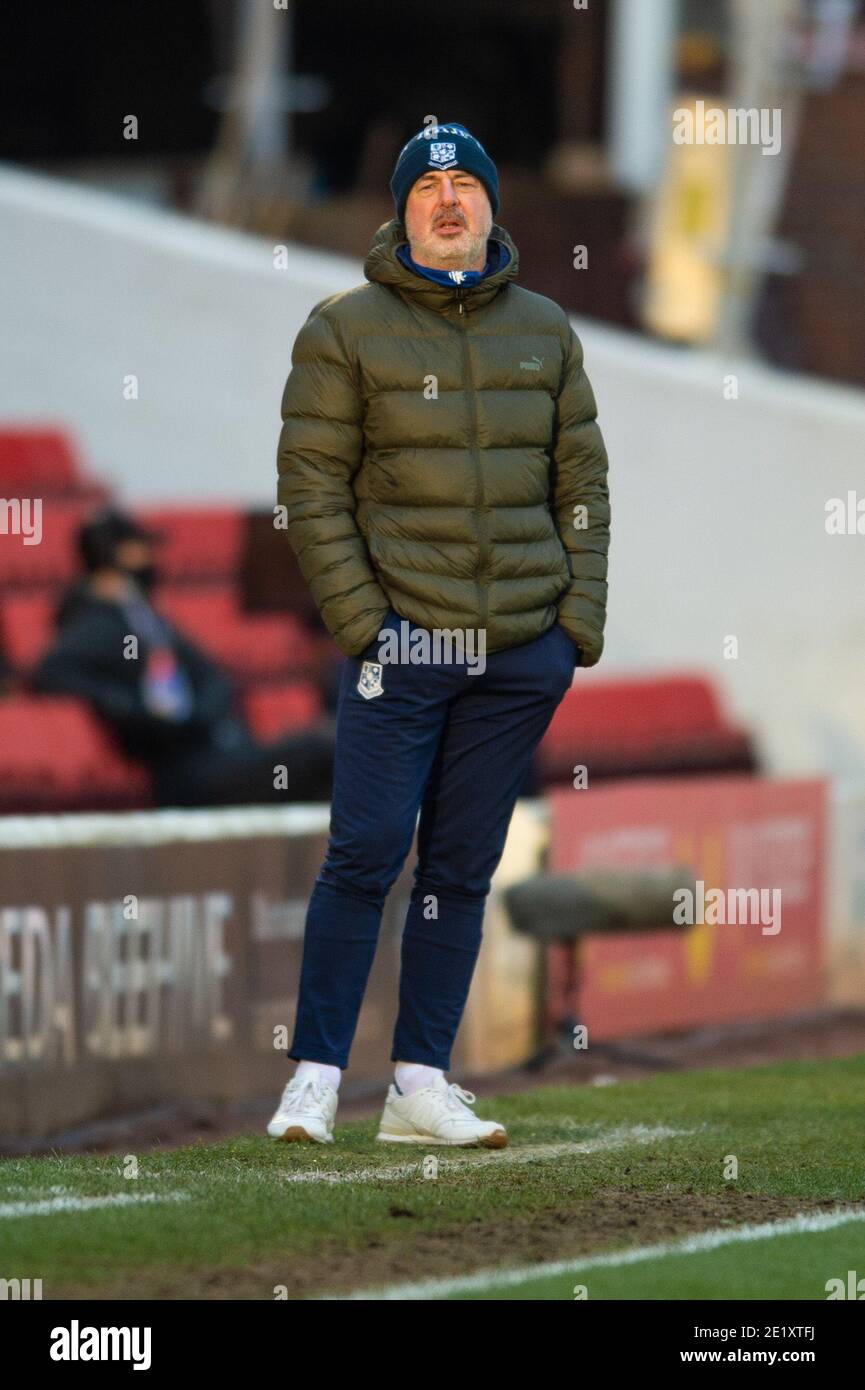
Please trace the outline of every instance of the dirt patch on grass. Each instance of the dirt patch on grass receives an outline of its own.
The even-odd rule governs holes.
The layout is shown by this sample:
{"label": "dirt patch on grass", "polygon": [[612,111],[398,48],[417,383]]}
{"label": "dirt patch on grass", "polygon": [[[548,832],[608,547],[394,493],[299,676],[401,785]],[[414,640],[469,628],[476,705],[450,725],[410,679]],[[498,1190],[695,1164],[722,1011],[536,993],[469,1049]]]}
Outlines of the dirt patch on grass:
{"label": "dirt patch on grass", "polygon": [[[529,1214],[503,1212],[494,1219],[477,1217],[456,1224],[445,1222],[431,1229],[429,1217],[420,1218],[404,1198],[390,1208],[391,1228],[354,1246],[334,1237],[322,1238],[314,1254],[292,1254],[225,1269],[173,1268],[126,1271],[107,1287],[53,1290],[53,1298],[122,1299],[273,1299],[275,1286],[284,1286],[289,1300],[307,1299],[441,1277],[459,1276],[490,1268],[506,1268],[673,1240],[708,1230],[789,1218],[799,1213],[832,1210],[840,1204],[834,1199],[813,1200],[742,1193],[731,1187],[711,1196],[683,1192],[650,1194],[604,1186],[591,1194]],[[849,1203],[857,1209],[865,1209],[865,1203]]]}

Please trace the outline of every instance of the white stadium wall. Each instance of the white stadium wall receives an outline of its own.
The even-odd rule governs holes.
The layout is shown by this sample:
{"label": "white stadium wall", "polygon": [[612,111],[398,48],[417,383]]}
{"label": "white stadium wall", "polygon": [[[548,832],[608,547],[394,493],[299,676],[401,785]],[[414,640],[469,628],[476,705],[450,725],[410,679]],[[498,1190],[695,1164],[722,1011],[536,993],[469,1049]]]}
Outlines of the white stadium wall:
{"label": "white stadium wall", "polygon": [[[717,677],[736,715],[756,729],[769,768],[786,774],[824,770],[852,783],[865,781],[865,700],[863,696],[865,536],[825,534],[825,503],[854,491],[865,497],[865,395],[740,361],[671,348],[583,321],[580,330],[612,462],[613,543],[606,659],[589,680],[624,670],[702,669]],[[0,419],[63,421],[76,433],[88,464],[129,502],[228,500],[270,507],[274,502],[279,403],[295,334],[315,301],[363,280],[360,264],[300,247],[289,248],[286,268],[275,269],[272,242],[213,227],[87,189],[5,167],[0,173],[0,253],[3,306]],[[124,400],[124,377],[138,377],[138,400]],[[722,646],[729,635],[738,639],[738,657],[725,660]],[[729,374],[737,376],[738,397],[730,400]]]}

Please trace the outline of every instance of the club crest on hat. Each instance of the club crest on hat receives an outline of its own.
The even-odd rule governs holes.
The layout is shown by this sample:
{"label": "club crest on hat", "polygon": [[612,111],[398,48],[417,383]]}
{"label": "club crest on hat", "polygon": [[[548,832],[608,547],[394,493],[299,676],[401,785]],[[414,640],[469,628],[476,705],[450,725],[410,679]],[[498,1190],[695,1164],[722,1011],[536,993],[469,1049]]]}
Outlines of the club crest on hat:
{"label": "club crest on hat", "polygon": [[360,695],[365,699],[372,699],[384,693],[382,682],[382,668],[381,664],[365,660],[362,665],[360,676],[356,687]]}
{"label": "club crest on hat", "polygon": [[449,167],[456,163],[456,146],[454,142],[434,142],[430,144],[429,163],[442,168]]}

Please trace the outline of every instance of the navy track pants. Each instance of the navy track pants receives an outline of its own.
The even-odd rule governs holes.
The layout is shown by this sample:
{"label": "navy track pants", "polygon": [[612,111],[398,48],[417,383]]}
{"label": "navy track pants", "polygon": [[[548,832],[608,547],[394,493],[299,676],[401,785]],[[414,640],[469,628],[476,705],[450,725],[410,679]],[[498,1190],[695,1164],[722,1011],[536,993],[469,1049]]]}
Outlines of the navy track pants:
{"label": "navy track pants", "polygon": [[[410,850],[418,813],[418,862],[402,940],[399,1003],[391,1059],[449,1069],[452,1044],[461,1019],[481,941],[483,911],[492,876],[502,854],[509,822],[536,748],[572,681],[577,655],[575,644],[557,622],[535,641],[486,655],[486,670],[470,675],[468,664],[383,664],[380,693],[366,699],[358,688],[364,662],[377,661],[380,645],[377,637],[361,655],[344,662],[338,700],[334,775],[329,844],[308,908],[295,1031],[288,1057],[346,1067],[377,942],[384,902]],[[407,622],[391,610],[381,628]]]}

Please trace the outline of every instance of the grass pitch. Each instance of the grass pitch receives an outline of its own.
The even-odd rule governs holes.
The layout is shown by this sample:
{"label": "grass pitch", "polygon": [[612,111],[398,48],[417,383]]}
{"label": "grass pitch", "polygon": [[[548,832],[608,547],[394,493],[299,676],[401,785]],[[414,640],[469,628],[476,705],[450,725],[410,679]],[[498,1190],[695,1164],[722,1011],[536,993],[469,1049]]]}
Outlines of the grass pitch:
{"label": "grass pitch", "polygon": [[550,1088],[479,1102],[476,1111],[507,1123],[511,1146],[497,1152],[377,1144],[377,1119],[337,1127],[333,1146],[285,1145],[258,1135],[155,1153],[0,1160],[0,1277],[43,1279],[43,1298],[291,1298],[341,1297],[471,1299],[826,1299],[829,1279],[865,1278],[865,1056],[829,1061],[793,1062],[753,1069],[677,1073],[610,1087]]}

